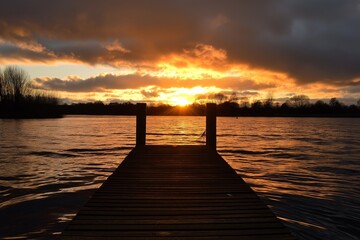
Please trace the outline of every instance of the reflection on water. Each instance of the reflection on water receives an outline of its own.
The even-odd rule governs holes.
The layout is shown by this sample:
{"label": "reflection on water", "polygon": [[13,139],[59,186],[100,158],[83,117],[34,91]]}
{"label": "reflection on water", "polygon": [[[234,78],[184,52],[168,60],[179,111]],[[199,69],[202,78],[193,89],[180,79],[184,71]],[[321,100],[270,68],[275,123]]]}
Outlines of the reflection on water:
{"label": "reflection on water", "polygon": [[[300,239],[358,239],[360,222],[359,196],[360,150],[360,122],[356,119],[315,119],[289,118],[281,119],[251,118],[241,120],[236,122],[230,119],[223,119],[223,124],[219,126],[221,133],[230,136],[219,136],[219,151],[248,183],[252,186],[277,215],[283,219],[286,223]],[[237,129],[235,135],[233,129]]]}
{"label": "reflection on water", "polygon": [[[229,163],[252,187],[284,222],[299,239],[357,239],[360,234],[360,190],[359,185],[360,162],[360,121],[355,119],[281,118],[218,118],[218,151]],[[135,117],[75,117],[71,116],[62,119],[40,120],[0,120],[0,238],[30,238],[47,239],[56,237],[93,192],[114,170],[135,144]],[[205,129],[205,117],[148,117],[147,126],[147,144],[205,144],[201,135]]]}

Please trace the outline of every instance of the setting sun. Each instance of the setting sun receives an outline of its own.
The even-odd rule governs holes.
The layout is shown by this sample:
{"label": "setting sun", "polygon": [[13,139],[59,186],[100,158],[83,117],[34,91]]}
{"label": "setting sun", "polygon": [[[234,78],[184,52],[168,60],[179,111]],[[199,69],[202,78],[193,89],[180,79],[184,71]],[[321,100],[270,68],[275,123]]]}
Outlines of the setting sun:
{"label": "setting sun", "polygon": [[191,100],[190,102],[188,99],[180,97],[174,97],[176,98],[172,98],[170,101],[170,104],[180,106],[185,106],[191,104]]}

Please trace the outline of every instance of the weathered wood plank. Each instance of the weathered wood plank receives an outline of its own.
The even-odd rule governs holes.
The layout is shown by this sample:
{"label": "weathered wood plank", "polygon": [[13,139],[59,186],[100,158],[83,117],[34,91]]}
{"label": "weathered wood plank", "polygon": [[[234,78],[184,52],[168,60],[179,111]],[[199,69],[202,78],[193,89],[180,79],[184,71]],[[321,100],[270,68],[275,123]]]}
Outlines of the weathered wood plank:
{"label": "weathered wood plank", "polygon": [[258,236],[257,240],[258,239],[262,239],[261,237],[265,235],[280,234],[286,234],[289,232],[284,228],[261,228],[257,229],[231,229],[207,231],[201,230],[191,229],[193,230],[179,231],[175,230],[169,231],[150,231],[152,230],[146,231],[93,231],[87,230],[83,231],[79,230],[80,231],[70,230],[65,232],[64,236],[73,234],[79,236],[83,236],[114,237],[122,237],[126,239],[125,237],[162,237],[176,236],[177,237],[187,237],[224,236],[238,236],[240,240],[244,236]]}
{"label": "weathered wood plank", "polygon": [[132,216],[126,215],[108,216],[110,215],[90,215],[92,214],[87,215],[85,214],[77,215],[76,219],[99,219],[128,220],[150,220],[154,221],[161,220],[177,220],[200,219],[237,219],[264,218],[271,217],[275,222],[279,220],[275,219],[273,213],[269,212],[267,213],[263,213],[259,214],[255,213],[247,213],[235,214],[237,213],[226,214],[218,215],[220,214],[210,215],[212,214],[196,215],[169,215],[171,216],[151,215],[147,216],[143,215],[140,216],[136,215]]}
{"label": "weathered wood plank", "polygon": [[200,218],[184,219],[180,217],[178,219],[174,218],[169,219],[155,219],[157,220],[149,219],[105,219],[91,218],[79,218],[76,223],[84,225],[86,224],[91,225],[95,224],[100,225],[117,225],[121,224],[126,225],[149,225],[158,224],[162,225],[162,224],[166,225],[177,224],[215,224],[220,223],[218,224],[237,223],[263,223],[276,222],[273,217],[253,218],[248,217],[246,218],[224,218],[220,219],[214,218]]}
{"label": "weathered wood plank", "polygon": [[267,240],[280,239],[288,240],[294,239],[289,232],[252,190],[221,157],[215,150],[205,146],[138,146],[129,154],[115,172],[108,178],[76,216],[62,235],[62,239],[81,239],[85,240],[104,239],[200,239],[246,239],[250,240],[261,239]]}
{"label": "weathered wood plank", "polygon": [[[146,237],[146,240],[184,240],[182,239],[191,240],[239,240],[239,236],[221,236],[189,237],[178,237],[174,236],[170,237],[155,237],[149,236],[151,237]],[[260,240],[258,239],[265,240],[291,240],[295,239],[291,236],[286,236],[282,234],[278,235],[276,234],[272,234],[274,235],[264,235],[259,238],[259,236],[241,236],[241,240]],[[79,236],[73,235],[71,236],[67,236],[66,239],[69,240],[79,240],[77,239],[86,240],[96,240],[100,239],[105,240],[123,240],[124,238],[125,237],[118,236],[114,236],[106,237],[108,236],[103,236],[100,238],[96,236]],[[144,238],[142,237],[134,237],[128,236],[130,237],[126,237],[126,239],[131,240],[144,240]]]}
{"label": "weathered wood plank", "polygon": [[91,231],[122,231],[120,230],[129,231],[135,230],[138,231],[171,231],[175,229],[178,231],[194,230],[200,231],[205,230],[209,230],[214,231],[219,229],[222,230],[237,230],[244,229],[248,230],[261,228],[264,229],[284,229],[284,226],[280,222],[257,223],[210,223],[202,224],[204,223],[181,224],[136,224],[103,224],[98,222],[94,224],[85,223],[87,224],[82,224],[70,225],[68,228],[69,231],[78,231],[82,230]]}

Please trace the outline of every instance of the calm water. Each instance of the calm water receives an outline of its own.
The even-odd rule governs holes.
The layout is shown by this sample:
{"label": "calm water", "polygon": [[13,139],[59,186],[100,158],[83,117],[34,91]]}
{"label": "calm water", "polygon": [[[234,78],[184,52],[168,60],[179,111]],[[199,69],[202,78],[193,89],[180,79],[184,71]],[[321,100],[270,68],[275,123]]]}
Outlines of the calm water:
{"label": "calm water", "polygon": [[[230,164],[252,187],[299,239],[360,239],[360,119],[286,118],[218,118],[218,151]],[[55,239],[78,210],[93,192],[113,171],[132,148],[135,142],[135,117],[76,117],[71,116],[62,119],[42,120],[0,120],[0,239]],[[205,144],[200,136],[205,129],[205,117],[148,117],[147,124],[148,133],[147,140],[148,144]]]}

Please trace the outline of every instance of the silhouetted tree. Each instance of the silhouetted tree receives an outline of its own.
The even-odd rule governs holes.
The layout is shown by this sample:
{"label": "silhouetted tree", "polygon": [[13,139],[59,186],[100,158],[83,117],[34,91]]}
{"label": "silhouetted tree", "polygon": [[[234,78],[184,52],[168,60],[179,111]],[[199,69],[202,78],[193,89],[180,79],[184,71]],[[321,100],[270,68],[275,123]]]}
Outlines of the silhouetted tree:
{"label": "silhouetted tree", "polygon": [[227,95],[226,97],[223,93],[218,93],[214,95],[214,98],[218,104],[220,104],[227,99]]}
{"label": "silhouetted tree", "polygon": [[237,94],[238,93],[234,92],[230,95],[229,100],[229,102],[236,102],[240,99],[237,97]]}
{"label": "silhouetted tree", "polygon": [[240,107],[243,108],[249,108],[250,106],[249,98],[247,97],[241,97],[240,99],[239,97],[240,103]]}
{"label": "silhouetted tree", "polygon": [[253,102],[251,107],[254,109],[261,109],[263,107],[263,103],[259,100],[255,100],[257,101]]}
{"label": "silhouetted tree", "polygon": [[13,98],[13,100],[17,105],[23,98],[23,97],[29,93],[29,88],[30,80],[29,76],[24,70],[14,66],[10,66],[5,68],[3,75],[3,84],[2,88],[4,92],[4,96],[6,96],[10,98],[10,99]]}
{"label": "silhouetted tree", "polygon": [[329,102],[329,105],[334,108],[338,108],[341,107],[341,103],[339,102],[337,98],[331,98]]}
{"label": "silhouetted tree", "polygon": [[268,93],[266,100],[264,102],[264,107],[268,108],[272,108],[274,104],[274,98],[272,93]]}
{"label": "silhouetted tree", "polygon": [[315,102],[314,106],[319,107],[323,107],[328,105],[324,102],[325,101],[320,100],[319,100]]}
{"label": "silhouetted tree", "polygon": [[360,98],[357,102],[357,104],[360,108]]}
{"label": "silhouetted tree", "polygon": [[217,110],[218,115],[229,116],[237,116],[238,114],[239,107],[238,103],[229,101],[227,101],[223,103],[218,105]]}
{"label": "silhouetted tree", "polygon": [[304,107],[309,106],[310,102],[310,100],[308,96],[304,95],[297,95],[292,97],[287,101],[287,102],[290,107],[300,108]]}

